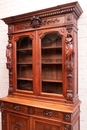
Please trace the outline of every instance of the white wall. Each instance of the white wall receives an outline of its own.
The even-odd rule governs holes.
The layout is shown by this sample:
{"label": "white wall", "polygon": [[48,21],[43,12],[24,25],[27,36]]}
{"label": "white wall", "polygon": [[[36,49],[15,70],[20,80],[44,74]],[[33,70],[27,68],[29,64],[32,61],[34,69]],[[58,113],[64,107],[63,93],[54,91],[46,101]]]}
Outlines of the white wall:
{"label": "white wall", "polygon": [[[79,79],[78,83],[79,91],[79,97],[82,102],[81,105],[81,119],[80,127],[81,125],[81,130],[87,130],[87,95],[87,86],[86,88],[87,80],[87,1],[83,0],[78,0],[83,10],[83,14],[81,16],[78,21],[78,37],[79,37],[78,42],[79,64],[78,69],[79,75],[78,73]],[[45,8],[55,6],[61,4],[67,3],[69,2],[73,2],[73,0],[55,0],[51,1],[43,0],[0,0],[0,19],[6,17],[21,14],[28,12],[29,12]],[[0,20],[0,97],[3,97],[7,95],[8,91],[8,70],[6,68],[6,58],[5,54],[7,42],[8,41],[7,32],[7,26],[4,22]]]}

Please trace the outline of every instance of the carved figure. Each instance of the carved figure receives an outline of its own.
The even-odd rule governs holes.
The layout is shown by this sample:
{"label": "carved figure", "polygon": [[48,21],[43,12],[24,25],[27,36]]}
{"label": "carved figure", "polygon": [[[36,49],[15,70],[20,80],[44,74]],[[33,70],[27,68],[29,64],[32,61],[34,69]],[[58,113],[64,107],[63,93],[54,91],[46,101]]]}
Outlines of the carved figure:
{"label": "carved figure", "polygon": [[69,62],[71,60],[71,56],[74,52],[74,50],[72,42],[73,40],[71,35],[69,33],[66,38],[66,57]]}
{"label": "carved figure", "polygon": [[6,48],[7,48],[6,51],[7,62],[9,62],[11,59],[11,50],[12,44],[10,44],[12,43],[8,44]]}

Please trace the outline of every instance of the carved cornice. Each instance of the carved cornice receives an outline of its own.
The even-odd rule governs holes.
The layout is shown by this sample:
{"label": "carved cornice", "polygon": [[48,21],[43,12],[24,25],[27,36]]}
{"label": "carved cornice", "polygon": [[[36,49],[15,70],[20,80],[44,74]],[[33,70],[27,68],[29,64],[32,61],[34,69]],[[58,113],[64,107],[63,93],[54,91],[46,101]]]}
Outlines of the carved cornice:
{"label": "carved cornice", "polygon": [[[1,19],[7,24],[13,24],[21,21],[25,21],[29,20],[34,16],[38,16],[40,18],[51,16],[63,14],[68,13],[72,13],[73,12],[77,18],[78,19],[83,11],[82,10],[78,2],[71,2],[73,3],[69,3],[61,5],[60,5],[53,7],[45,9],[32,12],[20,15],[10,17]],[[68,19],[70,19],[69,17]]]}

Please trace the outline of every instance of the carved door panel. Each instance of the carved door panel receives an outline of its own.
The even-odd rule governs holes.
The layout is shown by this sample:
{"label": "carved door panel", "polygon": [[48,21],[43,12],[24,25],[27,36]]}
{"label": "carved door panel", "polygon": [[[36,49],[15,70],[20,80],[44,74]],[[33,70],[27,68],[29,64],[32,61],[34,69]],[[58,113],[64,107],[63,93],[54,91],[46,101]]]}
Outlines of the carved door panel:
{"label": "carved door panel", "polygon": [[51,121],[47,120],[43,120],[38,118],[34,118],[33,125],[33,130],[63,130],[63,126],[62,123],[56,122],[49,120]]}
{"label": "carved door panel", "polygon": [[7,124],[7,130],[29,130],[29,123],[30,125],[29,121],[29,117],[22,116],[17,114],[9,113],[8,114],[7,118],[7,122],[8,126]]}

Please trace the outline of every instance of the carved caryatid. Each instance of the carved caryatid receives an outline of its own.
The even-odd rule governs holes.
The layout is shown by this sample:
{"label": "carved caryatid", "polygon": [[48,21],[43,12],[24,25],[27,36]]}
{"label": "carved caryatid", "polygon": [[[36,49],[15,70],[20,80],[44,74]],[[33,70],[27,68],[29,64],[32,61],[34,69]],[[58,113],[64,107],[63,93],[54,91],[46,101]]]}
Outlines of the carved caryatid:
{"label": "carved caryatid", "polygon": [[10,42],[6,47],[6,52],[7,62],[6,66],[7,64],[7,69],[11,69],[12,57],[11,58],[12,54],[12,44]]}
{"label": "carved caryatid", "polygon": [[72,54],[74,53],[73,40],[72,36],[69,34],[67,34],[67,36],[65,40],[66,40],[66,60],[71,61]]}
{"label": "carved caryatid", "polygon": [[40,27],[42,22],[41,23],[41,19],[37,16],[33,16],[31,19],[31,21],[30,26],[34,28],[36,28]]}

